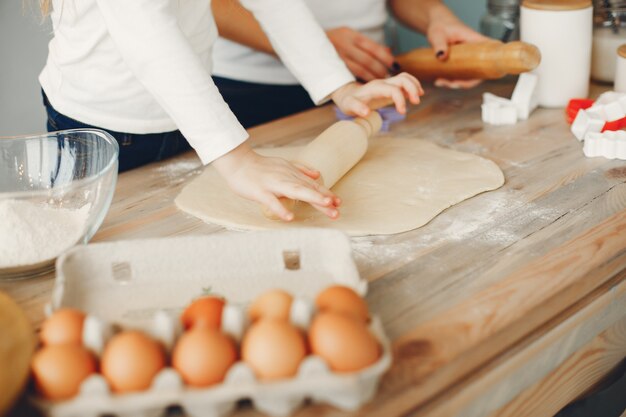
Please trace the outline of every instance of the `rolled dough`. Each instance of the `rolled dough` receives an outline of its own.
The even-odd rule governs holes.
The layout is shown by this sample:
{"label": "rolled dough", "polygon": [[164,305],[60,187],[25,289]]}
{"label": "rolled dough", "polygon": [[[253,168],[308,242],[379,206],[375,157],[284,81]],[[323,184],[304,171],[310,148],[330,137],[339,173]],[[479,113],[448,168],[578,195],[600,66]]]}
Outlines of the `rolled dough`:
{"label": "rolled dough", "polygon": [[[342,230],[353,236],[394,234],[411,230],[423,226],[445,209],[477,194],[499,188],[504,182],[503,173],[494,162],[471,154],[446,149],[424,140],[391,138],[375,138],[370,140],[369,148],[363,159],[334,186],[333,191],[343,200],[339,219],[332,221],[305,203],[298,203],[295,221],[288,223],[270,220],[264,217],[258,204],[241,198],[234,194],[213,168],[209,167],[183,189],[175,201],[179,208],[205,221],[236,229],[268,229],[298,227],[330,227]],[[302,147],[281,147],[275,148],[256,149],[260,154],[291,159]]]}

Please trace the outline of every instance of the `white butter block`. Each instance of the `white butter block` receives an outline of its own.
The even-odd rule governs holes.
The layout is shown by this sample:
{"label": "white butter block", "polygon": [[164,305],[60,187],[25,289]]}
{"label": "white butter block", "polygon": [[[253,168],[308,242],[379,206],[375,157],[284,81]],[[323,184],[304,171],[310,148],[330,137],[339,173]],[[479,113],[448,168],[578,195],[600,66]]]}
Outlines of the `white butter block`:
{"label": "white butter block", "polygon": [[537,89],[538,77],[536,74],[528,73],[522,73],[519,77],[511,98],[511,101],[515,104],[518,113],[517,115],[519,120],[527,120],[529,116],[538,106],[538,100]]}

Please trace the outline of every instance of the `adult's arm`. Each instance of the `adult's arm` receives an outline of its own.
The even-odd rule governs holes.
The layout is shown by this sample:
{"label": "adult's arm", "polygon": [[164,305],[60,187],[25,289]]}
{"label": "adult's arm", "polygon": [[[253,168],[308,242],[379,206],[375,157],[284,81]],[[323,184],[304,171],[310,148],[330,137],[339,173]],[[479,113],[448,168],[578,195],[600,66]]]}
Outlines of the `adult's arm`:
{"label": "adult's arm", "polygon": [[[387,77],[393,66],[393,57],[389,48],[382,44],[378,43],[347,26],[342,26],[326,30],[326,34],[339,55],[353,75],[364,81]],[[213,11],[220,35],[227,39],[247,46],[256,50],[276,56],[277,55],[271,43],[253,14],[247,10],[236,0],[212,0]]]}
{"label": "adult's arm", "polygon": [[390,8],[393,14],[400,22],[413,29],[426,35],[427,39],[437,54],[437,57],[443,60],[447,59],[449,45],[458,43],[483,41],[489,39],[475,31],[466,25],[440,0],[388,0]]}
{"label": "adult's arm", "polygon": [[212,0],[211,4],[213,13],[218,29],[220,36],[227,39],[241,44],[265,53],[276,55],[272,45],[258,22],[250,11],[245,8],[236,0]]}

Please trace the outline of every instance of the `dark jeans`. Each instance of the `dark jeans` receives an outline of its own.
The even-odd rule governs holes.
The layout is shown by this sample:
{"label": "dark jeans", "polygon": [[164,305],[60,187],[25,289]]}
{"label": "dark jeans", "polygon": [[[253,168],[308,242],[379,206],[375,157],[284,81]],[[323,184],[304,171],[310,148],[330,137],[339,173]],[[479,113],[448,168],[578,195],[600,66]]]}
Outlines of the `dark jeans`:
{"label": "dark jeans", "polygon": [[305,89],[299,85],[278,85],[251,83],[214,76],[213,79],[222,96],[243,126],[247,128],[309,109],[315,106]]}
{"label": "dark jeans", "polygon": [[44,92],[42,91],[44,104],[47,112],[47,129],[49,132],[68,129],[89,128],[94,128],[106,131],[114,137],[117,141],[120,149],[119,156],[119,171],[121,172],[154,162],[159,161],[191,149],[191,147],[182,134],[178,131],[149,134],[134,134],[112,131],[95,126],[88,125],[64,115],[56,111],[49,102]]}

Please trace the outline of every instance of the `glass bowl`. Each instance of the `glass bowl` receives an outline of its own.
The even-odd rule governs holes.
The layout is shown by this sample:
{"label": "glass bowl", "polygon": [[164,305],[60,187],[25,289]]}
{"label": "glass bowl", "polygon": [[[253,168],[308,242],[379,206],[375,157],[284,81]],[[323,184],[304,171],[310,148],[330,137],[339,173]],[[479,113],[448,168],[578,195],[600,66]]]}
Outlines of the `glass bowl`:
{"label": "glass bowl", "polygon": [[50,272],[53,268],[56,257],[74,245],[87,243],[97,231],[105,217],[112,200],[117,179],[119,149],[116,140],[106,132],[94,129],[76,129],[25,137],[0,138],[0,280],[32,277]]}

